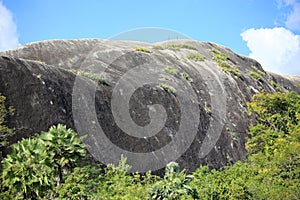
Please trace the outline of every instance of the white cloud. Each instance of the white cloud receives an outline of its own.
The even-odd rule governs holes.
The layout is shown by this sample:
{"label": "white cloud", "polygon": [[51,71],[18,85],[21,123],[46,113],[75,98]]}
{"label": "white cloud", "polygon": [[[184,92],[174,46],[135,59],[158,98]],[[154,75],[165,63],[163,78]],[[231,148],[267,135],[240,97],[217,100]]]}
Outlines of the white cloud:
{"label": "white cloud", "polygon": [[300,2],[299,2],[296,0],[277,0],[278,6],[280,8],[284,8],[288,7],[292,9],[286,14],[285,25],[288,28],[295,31],[300,31]]}
{"label": "white cloud", "polygon": [[19,44],[17,32],[17,28],[15,22],[14,24],[12,13],[5,7],[1,1],[0,2],[0,51],[9,49],[17,47]]}
{"label": "white cloud", "polygon": [[241,34],[243,40],[247,42],[247,45],[251,52],[249,56],[255,59],[260,62],[263,68],[268,71],[284,74],[291,74],[300,75],[300,36],[294,34],[290,31],[286,29],[281,27],[275,28],[248,29]]}

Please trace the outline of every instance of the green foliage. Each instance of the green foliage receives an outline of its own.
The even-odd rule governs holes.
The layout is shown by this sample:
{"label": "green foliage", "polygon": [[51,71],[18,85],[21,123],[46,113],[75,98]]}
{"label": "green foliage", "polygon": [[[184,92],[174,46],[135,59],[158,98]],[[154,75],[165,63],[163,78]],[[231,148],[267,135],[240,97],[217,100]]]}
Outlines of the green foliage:
{"label": "green foliage", "polygon": [[279,93],[254,95],[252,102],[248,104],[249,112],[257,117],[257,124],[252,126],[250,130],[251,139],[247,142],[248,156],[244,162],[238,162],[231,166],[227,166],[220,170],[211,170],[206,166],[200,166],[194,173],[194,178],[190,185],[196,188],[200,199],[300,199],[300,102],[300,96],[293,92],[287,94]]}
{"label": "green foliage", "polygon": [[253,96],[253,100],[250,104],[248,102],[249,114],[255,113],[257,116],[257,120],[258,124],[250,128],[250,133],[252,137],[248,143],[250,153],[251,152],[262,151],[266,150],[259,147],[255,149],[255,146],[262,146],[268,149],[270,148],[277,138],[285,137],[289,134],[291,126],[297,125],[298,121],[299,121],[298,116],[300,112],[300,96],[293,92],[286,94],[282,93],[266,94],[268,93],[257,94]]}
{"label": "green foliage", "polygon": [[270,80],[270,84],[279,92],[282,92],[282,88],[276,83],[274,81]]}
{"label": "green foliage", "polygon": [[259,69],[255,66],[251,66],[258,74],[262,76],[266,76],[266,72],[263,71]]}
{"label": "green foliage", "polygon": [[[167,164],[163,179],[149,173],[142,175],[136,173],[128,174],[130,167],[126,162],[126,158],[122,156],[118,165],[109,164],[105,167],[97,164],[89,164],[78,167],[79,160],[85,155],[84,147],[74,132],[64,126],[53,127],[46,133],[42,133],[39,137],[32,139],[24,139],[12,146],[12,152],[3,160],[2,183],[1,199],[125,199],[225,199],[300,199],[300,96],[293,91],[287,94],[281,93],[268,94],[266,93],[254,95],[252,101],[248,104],[249,114],[254,115],[257,123],[251,126],[249,132],[250,138],[247,143],[248,154],[246,160],[238,162],[231,166],[226,166],[219,170],[210,169],[206,166],[201,166],[191,175],[187,175],[184,170],[180,171],[178,164],[174,162]],[[234,139],[234,133],[229,132]],[[58,180],[61,173],[63,178]]]}
{"label": "green foliage", "polygon": [[58,125],[57,127],[54,126],[50,128],[48,132],[43,133],[36,138],[30,139],[23,139],[16,144],[12,145],[12,153],[7,156],[7,158],[3,159],[2,183],[6,188],[7,194],[16,196],[19,198],[31,199],[29,198],[39,198],[45,196],[49,190],[51,190],[54,186],[62,181],[63,172],[66,174],[70,167],[74,167],[80,158],[85,157],[85,148],[76,134],[76,133],[62,125]]}
{"label": "green foliage", "polygon": [[102,77],[95,75],[94,74],[82,71],[73,69],[69,69],[68,71],[77,75],[83,76],[89,79],[99,82],[101,84],[106,84],[107,82],[106,78],[104,77]]}
{"label": "green foliage", "polygon": [[251,163],[255,164],[257,168],[261,169],[259,173],[261,179],[273,187],[271,196],[272,195],[279,199],[283,197],[287,197],[297,199],[300,197],[300,193],[299,189],[300,183],[300,119],[300,96],[294,92],[291,92],[287,94],[282,93],[266,94],[260,94],[254,95],[252,103],[248,103],[250,114],[255,114],[257,118],[257,124],[251,127],[249,133],[251,137],[247,144],[248,151],[252,154],[249,159]]}
{"label": "green foliage", "polygon": [[229,59],[229,57],[225,54],[224,54],[219,51],[215,49],[213,49],[209,50],[213,53],[213,57],[212,59],[216,61],[225,61]]}
{"label": "green foliage", "polygon": [[184,78],[187,80],[190,78],[189,74],[185,73],[183,73],[182,76]]}
{"label": "green foliage", "polygon": [[253,77],[255,79],[259,81],[263,80],[262,79],[262,75],[261,77],[258,73],[254,72],[250,71],[252,72],[249,72],[249,75]]}
{"label": "green foliage", "polygon": [[123,200],[132,199],[147,199],[148,193],[148,188],[154,184],[159,178],[149,173],[145,175],[140,175],[136,173],[130,175],[127,173],[130,168],[130,166],[126,164],[126,159],[121,155],[121,159],[117,167],[112,164],[107,165],[102,174],[95,179],[93,179],[93,185],[98,185],[98,187],[94,187],[89,193],[93,197],[90,199],[125,199]]}
{"label": "green foliage", "polygon": [[179,70],[175,68],[168,66],[164,68],[164,70],[165,72],[170,74],[173,75],[177,75],[179,72]]}
{"label": "green foliage", "polygon": [[40,135],[39,138],[43,144],[47,149],[48,152],[52,152],[54,154],[53,159],[54,164],[55,162],[55,168],[57,176],[58,174],[57,181],[59,182],[63,181],[62,180],[63,171],[67,171],[69,167],[70,168],[74,167],[79,159],[84,158],[86,154],[85,147],[81,142],[81,138],[79,138],[73,130],[65,128],[66,126],[59,124],[57,127],[53,126],[49,129],[49,131]]}
{"label": "green foliage", "polygon": [[222,71],[226,73],[229,73],[235,76],[240,77],[242,76],[240,72],[239,72],[237,68],[233,68],[228,64],[222,61],[217,63],[219,64],[218,65],[222,67]]}
{"label": "green foliage", "polygon": [[166,84],[161,84],[163,83],[157,85],[166,91],[170,93],[176,94],[175,93],[175,89],[172,87]]}
{"label": "green foliage", "polygon": [[7,156],[2,162],[3,165],[2,180],[3,178],[2,185],[8,188],[9,194],[16,195],[17,198],[25,198],[25,199],[41,197],[54,185],[53,162],[53,152],[49,152],[45,146],[37,139],[24,139],[15,144],[12,147],[12,153]]}
{"label": "green foliage", "polygon": [[198,196],[199,194],[199,199],[251,199],[252,194],[247,182],[252,174],[247,165],[241,162],[237,162],[234,166],[229,167],[225,167],[224,169],[219,171],[215,170],[211,170],[206,166],[200,166],[194,173],[194,178],[191,184],[192,186],[197,188]]}
{"label": "green foliage", "polygon": [[187,58],[193,60],[197,62],[198,61],[204,61],[205,60],[205,56],[201,55],[203,54],[197,53],[189,53],[188,55],[187,53]]}
{"label": "green foliage", "polygon": [[59,185],[54,188],[54,192],[56,195],[58,199],[68,199],[72,200],[81,199],[91,199],[96,190],[100,185],[101,187],[101,182],[103,181],[103,177],[101,169],[102,167],[99,165],[85,165],[87,166],[80,167],[76,167],[72,173],[68,175],[64,183]]}
{"label": "green foliage", "polygon": [[147,53],[153,53],[149,50],[144,48],[138,47],[133,49],[136,51],[139,51]]}
{"label": "green foliage", "polygon": [[210,108],[206,107],[205,108],[205,113],[209,115],[211,115],[211,111],[212,112]]}
{"label": "green foliage", "polygon": [[182,77],[191,83],[193,82],[192,78],[188,75],[190,74],[184,72],[183,74],[182,72]]}
{"label": "green foliage", "polygon": [[14,134],[13,130],[9,128],[9,127],[5,125],[6,119],[8,117],[14,115],[14,108],[11,106],[7,108],[5,105],[6,97],[1,95],[1,92],[0,95],[0,146],[1,148],[7,145],[7,137],[11,136]]}
{"label": "green foliage", "polygon": [[150,189],[150,198],[153,199],[167,199],[171,200],[184,199],[197,199],[197,193],[196,189],[190,186],[191,180],[192,182],[193,176],[191,175],[187,175],[182,171],[181,173],[179,170],[179,166],[177,163],[171,162],[166,166],[164,178],[161,180],[156,182]]}
{"label": "green foliage", "polygon": [[300,83],[296,85],[298,86],[296,87],[300,88]]}
{"label": "green foliage", "polygon": [[240,72],[238,71],[238,67],[234,67],[232,66],[228,63],[229,57],[225,54],[224,54],[219,51],[215,49],[211,49],[212,54],[213,52],[213,57],[212,59],[217,62],[217,63],[221,68],[223,72],[228,73],[229,73],[235,76],[240,77],[242,76]]}
{"label": "green foliage", "polygon": [[168,44],[170,45],[158,46],[153,46],[153,49],[162,50],[167,49],[175,51],[179,51],[180,49],[184,49],[197,50],[197,48],[193,46],[185,44]]}

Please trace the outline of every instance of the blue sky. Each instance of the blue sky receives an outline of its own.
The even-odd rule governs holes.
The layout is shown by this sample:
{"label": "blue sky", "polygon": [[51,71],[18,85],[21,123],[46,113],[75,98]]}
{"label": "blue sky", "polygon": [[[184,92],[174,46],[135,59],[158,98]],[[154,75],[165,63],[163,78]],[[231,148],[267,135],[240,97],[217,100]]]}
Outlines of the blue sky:
{"label": "blue sky", "polygon": [[129,0],[125,1],[117,0],[106,1],[88,0],[84,1],[78,0],[0,0],[0,50],[13,48],[20,44],[25,44],[30,42],[53,39],[100,38],[109,38],[122,32],[145,27],[155,27],[177,31],[192,39],[202,41],[210,41],[227,46],[237,53],[255,58],[261,63],[266,70],[281,73],[296,74],[300,76],[300,0],[194,0],[160,0],[145,1]]}

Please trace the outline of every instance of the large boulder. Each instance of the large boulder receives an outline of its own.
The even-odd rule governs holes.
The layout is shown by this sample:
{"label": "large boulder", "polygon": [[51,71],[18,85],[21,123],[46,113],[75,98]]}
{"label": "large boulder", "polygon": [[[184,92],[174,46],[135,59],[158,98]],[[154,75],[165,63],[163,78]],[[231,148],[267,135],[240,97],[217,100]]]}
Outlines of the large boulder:
{"label": "large boulder", "polygon": [[[237,54],[220,45],[188,40],[176,40],[153,44],[125,41],[114,41],[95,39],[84,39],[80,40],[61,40],[32,43],[10,51],[0,52],[0,93],[7,97],[7,104],[15,107],[15,115],[6,122],[16,133],[14,137],[10,138],[10,142],[15,142],[20,139],[48,129],[52,125],[62,123],[75,130],[81,135],[87,135],[84,141],[90,154],[97,160],[104,163],[116,163],[124,153],[133,171],[161,170],[169,161],[178,161],[181,167],[193,171],[201,164],[206,164],[216,169],[245,158],[245,146],[249,124],[255,120],[247,115],[247,104],[253,94],[261,92],[292,91],[300,92],[300,77],[279,75],[265,72],[257,61]],[[6,155],[9,149],[3,148],[1,154]]]}

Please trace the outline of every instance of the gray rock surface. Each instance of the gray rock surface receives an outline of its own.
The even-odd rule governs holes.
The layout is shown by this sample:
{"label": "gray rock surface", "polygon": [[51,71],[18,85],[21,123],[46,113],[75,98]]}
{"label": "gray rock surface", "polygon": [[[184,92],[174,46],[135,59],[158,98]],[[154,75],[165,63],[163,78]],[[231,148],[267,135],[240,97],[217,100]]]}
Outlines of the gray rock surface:
{"label": "gray rock surface", "polygon": [[[9,141],[14,142],[22,138],[47,129],[54,124],[62,123],[75,130],[81,135],[88,135],[85,141],[89,152],[97,160],[104,162],[116,162],[120,156],[120,152],[125,155],[135,171],[159,170],[169,161],[178,161],[181,167],[193,171],[202,163],[216,168],[233,163],[244,158],[248,127],[252,119],[248,117],[246,104],[251,98],[253,94],[264,91],[271,93],[280,90],[287,92],[292,90],[300,93],[300,76],[287,76],[264,72],[259,63],[252,59],[236,54],[229,49],[216,44],[186,40],[167,41],[155,44],[127,41],[113,41],[97,39],[82,39],[80,40],[63,40],[36,42],[8,51],[0,52],[0,94],[7,96],[7,103],[15,107],[15,115],[8,120],[8,125],[15,128],[16,135]],[[212,48],[228,56],[226,63],[241,75],[223,71],[213,57]],[[154,46],[178,45],[186,44],[195,49],[181,48],[176,50],[156,48]],[[190,53],[199,53],[206,57],[204,61],[196,61],[187,57]],[[70,69],[87,72],[77,76]],[[255,79],[250,72],[260,73],[260,79]],[[135,50],[135,48],[149,49],[151,53]],[[168,92],[161,84],[175,89]],[[175,69],[176,73],[168,72],[167,67]],[[6,155],[8,150],[2,148],[2,155]],[[94,81],[100,76],[103,81]]]}

